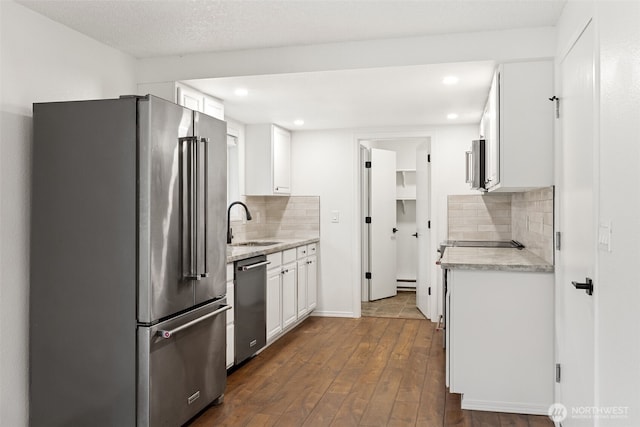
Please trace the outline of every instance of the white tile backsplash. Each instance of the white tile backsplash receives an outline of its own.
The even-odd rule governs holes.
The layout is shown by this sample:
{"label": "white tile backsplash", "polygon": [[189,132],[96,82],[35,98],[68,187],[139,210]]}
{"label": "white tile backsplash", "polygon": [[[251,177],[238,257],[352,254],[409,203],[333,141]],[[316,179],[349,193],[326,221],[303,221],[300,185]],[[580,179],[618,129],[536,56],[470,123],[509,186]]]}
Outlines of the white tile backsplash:
{"label": "white tile backsplash", "polygon": [[553,186],[520,193],[504,193],[500,194],[490,193],[482,195],[448,195],[448,239],[455,240],[516,240],[524,244],[526,248],[550,263],[554,263],[553,239],[554,227],[553,207],[554,195]]}
{"label": "white tile backsplash", "polygon": [[[235,242],[248,240],[276,238],[310,238],[319,237],[320,211],[320,202],[318,196],[247,196],[242,199],[247,205],[253,218],[251,221],[235,220],[231,222]],[[240,216],[244,218],[243,211]],[[243,209],[235,207],[232,209]]]}

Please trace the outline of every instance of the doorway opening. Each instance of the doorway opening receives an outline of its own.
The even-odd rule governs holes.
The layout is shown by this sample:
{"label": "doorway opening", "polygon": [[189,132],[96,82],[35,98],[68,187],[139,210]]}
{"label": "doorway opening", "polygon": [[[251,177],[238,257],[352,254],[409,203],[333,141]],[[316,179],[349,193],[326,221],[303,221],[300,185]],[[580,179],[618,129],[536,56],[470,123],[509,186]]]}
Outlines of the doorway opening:
{"label": "doorway opening", "polygon": [[360,140],[360,183],[362,222],[361,238],[362,267],[361,312],[363,316],[379,315],[384,317],[429,318],[430,297],[429,292],[430,273],[429,250],[431,241],[430,198],[430,137],[406,137],[398,138]]}

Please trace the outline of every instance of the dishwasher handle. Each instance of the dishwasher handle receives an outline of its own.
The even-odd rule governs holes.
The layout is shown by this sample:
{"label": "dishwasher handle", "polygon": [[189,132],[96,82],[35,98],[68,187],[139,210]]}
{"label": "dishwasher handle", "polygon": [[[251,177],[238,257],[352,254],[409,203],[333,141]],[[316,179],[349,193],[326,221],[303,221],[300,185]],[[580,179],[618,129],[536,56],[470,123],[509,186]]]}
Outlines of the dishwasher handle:
{"label": "dishwasher handle", "polygon": [[171,330],[158,330],[157,335],[165,339],[169,338],[174,334],[190,327],[207,319],[217,315],[231,309],[233,307],[229,305],[224,305],[220,308],[208,314],[193,320],[178,327]]}
{"label": "dishwasher handle", "polygon": [[271,261],[265,261],[253,264],[252,264],[245,266],[238,267],[238,270],[241,271],[248,271],[253,269],[256,268],[267,265],[271,263]]}

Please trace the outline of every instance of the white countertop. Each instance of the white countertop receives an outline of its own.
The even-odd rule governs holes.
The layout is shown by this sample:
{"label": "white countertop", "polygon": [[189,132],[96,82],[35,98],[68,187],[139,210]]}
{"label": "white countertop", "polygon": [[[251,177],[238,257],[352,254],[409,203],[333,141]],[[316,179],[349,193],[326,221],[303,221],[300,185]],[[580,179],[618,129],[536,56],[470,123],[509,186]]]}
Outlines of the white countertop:
{"label": "white countertop", "polygon": [[252,241],[259,241],[278,242],[277,244],[266,246],[235,246],[227,245],[227,263],[248,258],[255,256],[269,254],[304,245],[311,243],[319,242],[319,238],[292,239],[290,238],[266,238],[264,239],[256,239]]}
{"label": "white countertop", "polygon": [[442,267],[448,269],[481,270],[520,271],[537,272],[554,272],[554,266],[526,249],[504,248],[481,248],[459,247],[447,247],[440,263]]}

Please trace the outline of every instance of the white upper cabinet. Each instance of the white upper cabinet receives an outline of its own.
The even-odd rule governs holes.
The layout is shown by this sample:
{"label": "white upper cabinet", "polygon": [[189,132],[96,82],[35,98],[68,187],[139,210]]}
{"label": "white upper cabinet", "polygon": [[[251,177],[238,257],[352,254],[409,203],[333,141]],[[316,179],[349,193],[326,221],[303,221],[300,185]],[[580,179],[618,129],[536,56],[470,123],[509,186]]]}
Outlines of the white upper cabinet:
{"label": "white upper cabinet", "polygon": [[511,63],[500,65],[494,78],[481,127],[486,142],[485,161],[486,188],[490,191],[515,192],[553,185],[553,119],[554,105],[548,99],[553,96],[553,63],[549,61],[537,61],[535,62]]}
{"label": "white upper cabinet", "polygon": [[245,179],[246,195],[291,195],[291,136],[290,132],[272,124],[263,124],[259,125],[246,125],[245,148],[246,175]]}
{"label": "white upper cabinet", "polygon": [[165,82],[161,83],[138,84],[138,93],[142,95],[151,94],[176,103],[180,105],[203,113],[218,119],[224,120],[224,104],[222,100],[203,93],[189,86],[179,82]]}

